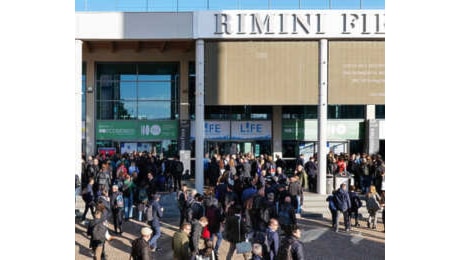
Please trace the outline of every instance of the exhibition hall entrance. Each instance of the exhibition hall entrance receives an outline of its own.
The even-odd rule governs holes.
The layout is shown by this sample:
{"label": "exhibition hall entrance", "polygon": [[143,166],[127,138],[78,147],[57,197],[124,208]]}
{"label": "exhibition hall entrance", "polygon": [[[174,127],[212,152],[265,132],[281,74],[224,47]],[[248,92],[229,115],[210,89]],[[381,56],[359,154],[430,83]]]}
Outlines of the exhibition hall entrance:
{"label": "exhibition hall entrance", "polygon": [[240,154],[253,153],[256,157],[262,154],[271,154],[271,141],[205,141],[205,151],[209,153],[211,158],[214,154],[221,154],[219,155],[228,154]]}

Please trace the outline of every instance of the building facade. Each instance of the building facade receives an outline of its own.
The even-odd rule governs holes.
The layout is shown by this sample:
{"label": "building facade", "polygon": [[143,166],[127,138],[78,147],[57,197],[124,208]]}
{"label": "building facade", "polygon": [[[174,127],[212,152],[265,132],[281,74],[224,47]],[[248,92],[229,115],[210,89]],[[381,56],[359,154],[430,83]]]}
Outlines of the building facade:
{"label": "building facade", "polygon": [[[153,152],[168,157],[179,153],[186,169],[202,173],[202,165],[193,162],[202,160],[204,153],[244,153],[280,155],[289,160],[302,153],[308,157],[318,152],[320,163],[320,176],[325,174],[325,160],[321,158],[327,151],[381,153],[384,157],[385,89],[385,14],[382,10],[234,10],[164,13],[92,13],[76,12],[76,49],[77,59],[76,84],[80,87],[83,113],[81,125],[76,125],[81,131],[82,152],[88,156],[103,151],[130,152],[135,150]],[[323,175],[318,187],[321,193],[326,179]],[[197,185],[202,185],[197,173]]]}

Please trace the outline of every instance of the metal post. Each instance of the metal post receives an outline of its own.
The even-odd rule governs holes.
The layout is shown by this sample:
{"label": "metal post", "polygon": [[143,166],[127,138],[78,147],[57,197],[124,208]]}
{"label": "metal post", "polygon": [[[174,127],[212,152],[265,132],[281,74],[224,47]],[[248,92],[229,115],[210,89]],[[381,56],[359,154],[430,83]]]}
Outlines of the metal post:
{"label": "metal post", "polygon": [[319,68],[320,72],[319,85],[318,120],[318,152],[319,174],[317,180],[317,190],[319,194],[326,194],[326,155],[328,151],[326,146],[327,138],[327,102],[328,80],[328,39],[320,39],[320,63]]}
{"label": "metal post", "polygon": [[74,164],[75,174],[81,177],[81,160],[82,156],[81,152],[82,148],[82,93],[82,75],[82,50],[83,42],[80,40],[75,40],[75,84],[74,89],[75,87],[75,129],[75,166]]}
{"label": "metal post", "polygon": [[205,133],[204,128],[204,40],[198,39],[196,42],[196,91],[195,96],[196,102],[195,113],[196,113],[195,126],[195,187],[198,193],[203,193],[204,179],[204,167],[203,162],[204,154],[204,137]]}

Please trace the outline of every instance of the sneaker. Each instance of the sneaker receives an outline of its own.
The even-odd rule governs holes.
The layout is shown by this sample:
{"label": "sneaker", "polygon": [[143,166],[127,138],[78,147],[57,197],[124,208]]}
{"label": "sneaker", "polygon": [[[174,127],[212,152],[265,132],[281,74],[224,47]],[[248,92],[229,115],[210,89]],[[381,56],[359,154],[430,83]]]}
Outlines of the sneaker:
{"label": "sneaker", "polygon": [[162,248],[158,247],[157,248],[153,248],[152,247],[151,252],[158,252],[162,251]]}
{"label": "sneaker", "polygon": [[351,230],[352,229],[348,228],[344,231],[347,233],[351,232]]}

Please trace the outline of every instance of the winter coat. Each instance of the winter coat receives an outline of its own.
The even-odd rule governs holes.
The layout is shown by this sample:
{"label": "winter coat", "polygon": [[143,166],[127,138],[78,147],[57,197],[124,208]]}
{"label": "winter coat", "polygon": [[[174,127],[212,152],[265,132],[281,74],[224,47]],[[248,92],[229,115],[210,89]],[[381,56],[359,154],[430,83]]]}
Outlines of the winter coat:
{"label": "winter coat", "polygon": [[340,188],[334,193],[334,201],[337,207],[337,209],[343,212],[345,212],[349,209],[351,208],[351,201],[348,192]]}

